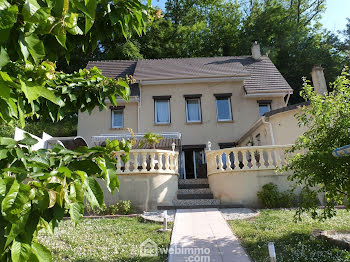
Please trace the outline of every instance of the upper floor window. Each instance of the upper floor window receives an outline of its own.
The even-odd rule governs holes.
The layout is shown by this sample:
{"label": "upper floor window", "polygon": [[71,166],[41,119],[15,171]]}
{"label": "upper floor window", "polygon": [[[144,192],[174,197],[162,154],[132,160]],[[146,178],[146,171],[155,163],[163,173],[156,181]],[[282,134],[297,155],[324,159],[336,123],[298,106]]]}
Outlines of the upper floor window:
{"label": "upper floor window", "polygon": [[170,97],[172,96],[155,96],[153,97],[154,101],[154,115],[155,123],[158,124],[169,124],[170,122]]}
{"label": "upper floor window", "polygon": [[214,94],[214,95],[216,98],[217,116],[217,120],[220,121],[232,121],[231,99],[231,94],[232,93],[229,93],[225,94]]}
{"label": "upper floor window", "polygon": [[185,95],[186,103],[186,121],[189,123],[197,122],[201,122],[201,106],[200,99],[201,95]]}
{"label": "upper floor window", "polygon": [[270,111],[271,111],[271,100],[259,100],[257,101],[259,105],[259,112],[260,116],[262,116],[266,113]]}
{"label": "upper floor window", "polygon": [[116,107],[111,107],[111,127],[114,128],[123,128],[124,124],[124,106],[118,106]]}

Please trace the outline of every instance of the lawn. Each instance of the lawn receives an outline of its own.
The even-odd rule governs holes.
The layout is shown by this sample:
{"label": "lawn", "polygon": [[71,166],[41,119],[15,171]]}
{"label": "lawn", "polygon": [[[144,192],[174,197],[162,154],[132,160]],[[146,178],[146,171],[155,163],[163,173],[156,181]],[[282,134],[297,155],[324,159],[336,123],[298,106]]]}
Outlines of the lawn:
{"label": "lawn", "polygon": [[78,262],[106,261],[167,261],[167,255],[155,257],[141,257],[138,247],[145,240],[149,238],[155,242],[160,247],[165,248],[169,246],[170,242],[170,233],[158,233],[157,229],[163,228],[161,224],[146,222],[139,218],[132,218],[102,219],[85,219],[75,228],[70,221],[65,221],[61,222],[54,235],[42,232],[39,236],[39,241],[51,250],[54,261],[74,261]]}
{"label": "lawn", "polygon": [[228,221],[236,235],[240,238],[243,245],[248,253],[255,262],[269,262],[267,243],[271,241],[275,243],[276,254],[278,262],[310,262],[314,261],[321,262],[350,262],[350,252],[328,243],[327,241],[316,239],[310,235],[311,231],[316,229],[327,230],[350,230],[350,212],[343,210],[338,210],[337,216],[324,222],[320,222],[306,215],[303,215],[303,221],[295,223],[293,219],[295,211],[291,210],[261,210],[261,214],[256,218],[249,220],[242,220]]}

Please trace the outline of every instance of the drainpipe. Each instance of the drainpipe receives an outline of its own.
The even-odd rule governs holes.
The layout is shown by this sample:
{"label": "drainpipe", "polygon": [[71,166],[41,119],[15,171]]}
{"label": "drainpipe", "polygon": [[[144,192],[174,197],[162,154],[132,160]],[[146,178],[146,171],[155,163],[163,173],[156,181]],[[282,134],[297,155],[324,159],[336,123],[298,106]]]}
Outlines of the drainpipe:
{"label": "drainpipe", "polygon": [[138,122],[137,133],[140,133],[140,110],[142,97],[141,94],[141,90],[142,82],[140,79],[139,86],[139,98],[138,109],[137,124]]}
{"label": "drainpipe", "polygon": [[274,145],[275,145],[275,140],[273,130],[272,124],[270,122],[266,121],[266,117],[264,115],[262,118],[262,123],[270,125],[269,126],[271,138],[271,144]]}

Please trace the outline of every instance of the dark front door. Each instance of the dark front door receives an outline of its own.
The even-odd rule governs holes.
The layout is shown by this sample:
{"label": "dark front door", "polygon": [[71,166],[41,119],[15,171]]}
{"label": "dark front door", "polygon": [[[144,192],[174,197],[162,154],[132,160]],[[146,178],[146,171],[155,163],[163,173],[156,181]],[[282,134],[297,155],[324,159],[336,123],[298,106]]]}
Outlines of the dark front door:
{"label": "dark front door", "polygon": [[203,166],[205,163],[204,154],[204,150],[202,149],[187,149],[183,151],[184,157],[184,165],[185,169],[184,176],[185,179],[194,179],[198,178],[203,176],[202,175]]}

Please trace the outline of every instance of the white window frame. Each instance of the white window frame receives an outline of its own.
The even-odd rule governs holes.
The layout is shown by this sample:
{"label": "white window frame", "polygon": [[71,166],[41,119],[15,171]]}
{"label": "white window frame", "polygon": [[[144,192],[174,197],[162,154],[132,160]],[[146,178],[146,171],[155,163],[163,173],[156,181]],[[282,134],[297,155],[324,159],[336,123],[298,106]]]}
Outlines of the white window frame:
{"label": "white window frame", "polygon": [[[217,121],[220,122],[231,121],[233,120],[232,111],[231,105],[231,101],[230,97],[225,97],[227,98],[216,98],[216,103],[217,117]],[[227,100],[229,107],[229,118],[227,119],[219,119],[218,100]]]}
{"label": "white window frame", "polygon": [[[200,98],[187,98],[185,99],[186,105],[186,122],[189,123],[201,123],[202,121],[201,103],[201,102]],[[198,101],[199,111],[199,120],[194,120],[190,121],[188,117],[188,101],[191,101],[189,100],[194,100]]]}
{"label": "white window frame", "polygon": [[271,111],[271,103],[269,102],[265,102],[267,103],[259,103],[259,115],[260,117],[264,115],[261,115],[260,111],[260,107],[263,106],[268,106],[269,110],[270,111],[264,112],[266,113]]}
{"label": "white window frame", "polygon": [[[124,126],[124,109],[112,109],[111,112],[111,124],[112,128],[123,128]],[[120,126],[115,126],[114,123],[115,112],[121,112],[122,114],[121,113],[122,117],[122,125]]]}
{"label": "white window frame", "polygon": [[[154,120],[155,124],[170,124],[171,120],[170,107],[170,99],[155,99],[154,102]],[[157,102],[167,102],[168,106],[168,115],[169,117],[168,116],[169,121],[167,122],[158,122],[157,119]]]}

